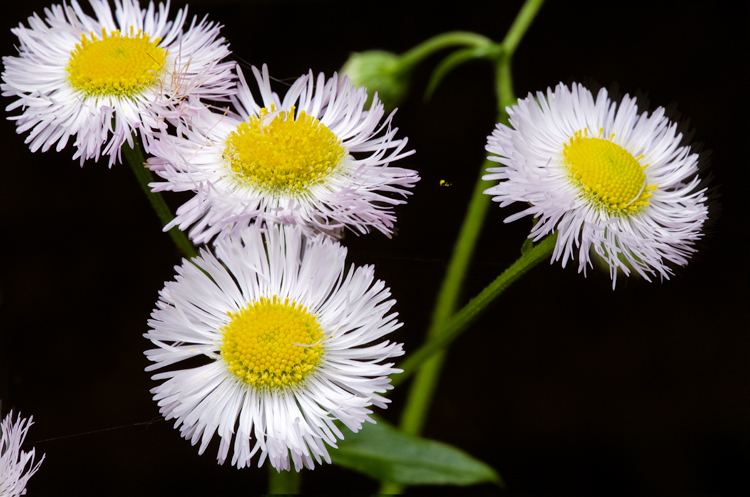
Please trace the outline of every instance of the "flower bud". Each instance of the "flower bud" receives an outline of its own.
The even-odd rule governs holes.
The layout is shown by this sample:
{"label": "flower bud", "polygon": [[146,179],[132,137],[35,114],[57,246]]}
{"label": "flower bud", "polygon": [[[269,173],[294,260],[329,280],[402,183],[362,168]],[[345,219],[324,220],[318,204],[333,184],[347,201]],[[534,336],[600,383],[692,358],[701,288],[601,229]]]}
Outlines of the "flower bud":
{"label": "flower bud", "polygon": [[353,85],[367,87],[369,96],[368,105],[371,101],[373,95],[376,91],[379,98],[383,103],[387,111],[394,109],[405,99],[408,90],[409,76],[408,70],[403,70],[399,65],[400,59],[398,55],[386,51],[373,50],[364,52],[352,54],[340,71],[347,76]]}

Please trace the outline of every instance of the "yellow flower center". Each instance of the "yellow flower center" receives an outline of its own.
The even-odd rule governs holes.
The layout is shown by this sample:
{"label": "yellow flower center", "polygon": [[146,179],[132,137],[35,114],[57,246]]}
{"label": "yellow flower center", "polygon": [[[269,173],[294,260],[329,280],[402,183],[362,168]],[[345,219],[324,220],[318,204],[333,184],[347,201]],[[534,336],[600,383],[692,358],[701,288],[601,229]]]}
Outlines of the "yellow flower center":
{"label": "yellow flower center", "polygon": [[261,109],[258,116],[253,116],[238,126],[227,138],[224,156],[238,181],[272,195],[285,196],[304,194],[313,186],[323,182],[338,169],[347,153],[346,149],[336,135],[315,118],[302,111],[294,120],[294,106],[288,111],[277,111],[273,105],[270,110],[266,108]]}
{"label": "yellow flower center", "polygon": [[112,96],[124,98],[138,96],[146,87],[152,87],[158,84],[157,78],[163,67],[168,52],[156,45],[162,40],[158,38],[152,40],[140,30],[135,35],[131,26],[130,33],[122,36],[118,29],[108,34],[102,27],[102,38],[98,39],[91,31],[89,40],[86,34],[82,34],[81,41],[72,52],[67,67],[69,81],[74,87],[88,96]]}
{"label": "yellow flower center", "polygon": [[323,351],[323,333],[317,320],[305,307],[286,298],[283,302],[275,296],[271,299],[262,297],[235,313],[229,313],[231,320],[229,324],[222,328],[223,334],[222,344],[220,348],[222,357],[227,363],[231,372],[238,376],[245,383],[261,389],[275,389],[295,386],[303,382],[320,361]]}
{"label": "yellow flower center", "polygon": [[582,131],[577,131],[568,143],[563,143],[563,154],[571,179],[576,183],[587,198],[597,203],[611,214],[621,214],[632,213],[649,204],[648,199],[657,187],[656,185],[647,185],[644,170],[648,165],[641,166],[639,162],[643,155],[636,158],[625,149],[613,143],[614,133],[610,136],[609,140],[600,138],[604,128],[600,128],[599,137],[589,137],[586,128]]}

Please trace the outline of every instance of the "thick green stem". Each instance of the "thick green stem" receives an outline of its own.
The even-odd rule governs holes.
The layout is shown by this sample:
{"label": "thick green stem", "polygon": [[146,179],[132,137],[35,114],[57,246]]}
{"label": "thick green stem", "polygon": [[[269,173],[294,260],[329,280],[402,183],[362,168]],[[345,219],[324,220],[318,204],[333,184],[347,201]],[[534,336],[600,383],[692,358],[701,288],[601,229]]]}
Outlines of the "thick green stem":
{"label": "thick green stem", "polygon": [[[497,164],[486,159],[482,165],[456,244],[436,301],[427,335],[428,342],[440,335],[447,321],[456,311],[461,289],[491,200],[490,196],[482,193],[493,184],[482,179],[486,168]],[[421,433],[442,366],[445,352],[436,353],[422,364],[418,373],[415,377],[401,419],[400,428],[407,433],[416,435]],[[507,125],[508,116],[505,108],[513,102],[512,84],[509,57],[501,56],[497,63],[496,73],[498,78],[508,78],[507,81],[497,82],[496,87],[499,111],[498,121]]]}
{"label": "thick green stem", "polygon": [[269,470],[269,486],[268,495],[284,495],[299,494],[301,480],[300,473],[293,470],[287,471],[278,471],[269,464],[271,463],[267,463]]}
{"label": "thick green stem", "polygon": [[[458,298],[489,206],[492,198],[482,192],[492,185],[479,177],[476,183],[472,197],[441,287],[436,301],[427,335],[429,341],[439,335],[446,322],[456,311]],[[444,358],[444,352],[439,352],[424,363],[414,381],[401,418],[401,429],[410,434],[420,434],[426,417],[425,413],[428,408],[436,386],[438,377]],[[484,174],[485,168],[495,163],[486,160],[480,171],[480,175]]]}
{"label": "thick green stem", "polygon": [[432,357],[436,356],[458,336],[479,318],[487,307],[492,302],[518,279],[541,261],[548,260],[554,249],[557,235],[553,233],[524,254],[464,307],[450,318],[441,330],[440,335],[433,339],[411,354],[398,366],[405,372],[393,378],[392,385],[396,386],[406,380],[421,364],[426,363]]}
{"label": "thick green stem", "polygon": [[[145,160],[137,138],[134,135],[134,148],[130,147],[127,142],[123,145],[122,150],[123,155],[133,171],[140,185],[150,202],[163,226],[172,221],[173,216],[160,193],[153,193],[148,185],[154,180],[153,176],[150,170],[144,166]],[[195,248],[182,231],[177,227],[173,227],[168,232],[173,241],[185,257],[192,258],[198,255]]]}
{"label": "thick green stem", "polygon": [[[480,175],[475,186],[457,241],[436,301],[427,335],[428,343],[442,334],[444,325],[455,312],[463,283],[469,265],[491,200],[489,196],[483,193],[492,184],[481,179],[487,167],[496,163],[485,160],[480,170]],[[400,422],[400,429],[409,434],[417,435],[421,433],[432,398],[438,382],[439,375],[446,353],[440,349],[421,364],[411,386]],[[383,483],[380,489],[381,494],[402,494],[403,486],[391,483]],[[410,375],[413,371],[406,374]]]}
{"label": "thick green stem", "polygon": [[[415,366],[421,363],[413,382],[401,419],[400,428],[407,433],[416,435],[421,432],[437,383],[445,352],[441,349],[467,328],[485,307],[514,281],[528,270],[514,270],[515,265],[501,275],[496,282],[508,274],[498,285],[499,291],[491,291],[472,300],[476,304],[460,316],[460,321],[448,320],[454,313],[466,273],[491,199],[483,193],[490,185],[481,179],[487,164],[486,160],[483,165],[447,271],[436,302],[427,336],[428,345],[440,337],[439,346],[432,346],[412,363],[404,362],[412,369],[396,381],[400,383],[409,375]],[[502,43],[503,50],[498,53],[496,59],[496,89],[498,109],[498,121],[504,124],[508,123],[507,107],[515,102],[511,74],[511,57],[544,0],[527,0],[517,16]],[[385,482],[381,487],[381,493],[402,493],[403,486]],[[417,47],[427,46],[437,37]],[[445,328],[450,323],[451,329]]]}
{"label": "thick green stem", "polygon": [[398,71],[407,71],[422,60],[438,50],[453,46],[461,46],[480,47],[493,43],[490,39],[476,33],[455,31],[441,34],[427,40],[414,47],[401,55],[397,67]]}

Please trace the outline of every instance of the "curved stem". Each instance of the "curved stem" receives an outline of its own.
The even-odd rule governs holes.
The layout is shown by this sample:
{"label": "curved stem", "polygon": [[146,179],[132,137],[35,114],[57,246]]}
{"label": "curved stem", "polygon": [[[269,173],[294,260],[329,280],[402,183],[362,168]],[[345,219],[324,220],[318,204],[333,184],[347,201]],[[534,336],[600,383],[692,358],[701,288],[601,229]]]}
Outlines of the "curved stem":
{"label": "curved stem", "polygon": [[404,53],[400,57],[396,70],[401,71],[409,69],[436,51],[452,46],[465,46],[478,47],[487,45],[493,42],[489,39],[476,33],[468,32],[455,31],[438,35],[423,42]]}
{"label": "curved stem", "polygon": [[[155,193],[150,190],[149,183],[155,180],[150,170],[145,167],[145,160],[137,138],[134,135],[134,148],[130,147],[127,142],[123,145],[122,150],[123,155],[133,171],[142,189],[146,194],[150,202],[163,226],[172,221],[173,216],[160,193]],[[194,246],[180,229],[176,226],[167,231],[177,247],[185,257],[192,258],[197,256],[197,252]]]}

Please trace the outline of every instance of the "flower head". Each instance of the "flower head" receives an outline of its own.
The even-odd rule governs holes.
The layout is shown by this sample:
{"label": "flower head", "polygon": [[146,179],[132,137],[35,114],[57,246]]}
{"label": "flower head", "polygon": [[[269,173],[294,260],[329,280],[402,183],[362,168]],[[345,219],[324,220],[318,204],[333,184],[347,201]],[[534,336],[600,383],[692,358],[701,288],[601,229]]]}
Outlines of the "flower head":
{"label": "flower head", "polygon": [[28,453],[20,450],[28,430],[33,423],[33,417],[25,419],[18,415],[14,424],[12,410],[2,421],[0,428],[1,433],[0,442],[0,496],[15,497],[26,494],[26,487],[29,479],[36,473],[45,457],[45,454],[34,466],[35,450],[33,447]]}
{"label": "flower head", "polygon": [[26,140],[32,151],[45,151],[55,144],[58,152],[74,137],[75,158],[97,160],[101,154],[108,155],[110,167],[118,159],[123,142],[133,145],[132,133],[138,129],[148,151],[153,130],[162,127],[165,118],[180,113],[180,108],[197,98],[223,99],[232,84],[232,63],[219,63],[229,52],[223,38],[218,38],[220,26],[194,19],[187,31],[183,32],[188,10],[179,10],[172,21],[167,20],[168,4],[159,4],[157,13],[153,3],[142,11],[137,0],[115,0],[114,13],[106,0],[90,0],[96,18],[89,17],[74,0],[68,5],[53,5],[45,11],[45,20],[36,14],[28,19],[29,28],[20,25],[12,30],[20,41],[18,57],[3,57],[2,96],[18,97],[6,110],[23,109],[22,114],[9,118],[17,121],[17,133],[30,132]]}
{"label": "flower head", "polygon": [[195,444],[201,440],[199,453],[203,453],[217,430],[221,441],[217,460],[223,464],[234,438],[232,464],[242,469],[259,450],[259,467],[267,457],[275,469],[290,469],[290,455],[296,469],[315,467],[313,462],[330,461],[324,442],[333,447],[342,434],[333,421],[337,419],[356,433],[369,418],[371,404],[384,409],[389,401],[378,394],[391,388],[388,375],[401,371],[380,362],[403,354],[401,344],[376,341],[400,327],[395,314],[386,315],[394,303],[382,281],[373,281],[373,268],[368,266],[344,270],[346,249],[322,234],[311,240],[302,236],[299,228],[273,227],[263,234],[258,227],[250,227],[239,237],[227,237],[215,243],[217,258],[205,249],[193,262],[178,267],[176,281],[166,283],[149,324],[152,328],[145,336],[159,348],[146,351],[147,358],[156,363],[146,370],[159,369],[196,356],[206,356],[207,364],[199,367],[155,374],[153,379],[166,381],[151,391],[166,419],[176,418],[182,436]]}
{"label": "flower head", "polygon": [[509,110],[511,128],[500,124],[489,138],[486,150],[500,157],[490,156],[503,167],[489,168],[485,180],[500,180],[499,184],[485,191],[503,207],[517,201],[530,203],[528,208],[507,218],[506,223],[530,214],[539,220],[528,237],[538,239],[553,231],[559,233],[552,260],[562,259],[563,266],[578,253],[580,272],[590,263],[590,249],[608,262],[614,287],[618,268],[628,275],[631,267],[650,282],[649,274],[668,278],[672,271],[666,262],[685,266],[707,216],[705,190],[699,189],[698,156],[680,144],[682,137],[660,108],[650,115],[639,113],[634,99],[626,95],[617,109],[602,88],[595,100],[587,89],[577,83],[572,90],[560,83],[555,89],[521,100]]}
{"label": "flower head", "polygon": [[365,234],[371,227],[390,235],[395,218],[391,207],[406,202],[391,195],[405,196],[419,177],[413,170],[389,167],[389,163],[413,153],[403,152],[407,139],[395,139],[396,130],[390,127],[392,114],[381,123],[384,108],[376,98],[368,110],[362,109],[367,97],[366,89],[352,87],[345,78],[341,81],[336,77],[326,80],[322,74],[315,78],[311,72],[295,80],[282,100],[271,90],[268,69],[263,65],[262,73],[252,68],[259,85],[261,103],[257,104],[240,71],[237,94],[232,99],[237,113],[216,113],[207,108],[190,114],[188,126],[180,129],[181,136],[163,135],[153,148],[149,166],[167,182],[152,184],[154,190],[193,191],[197,194],[178,209],[176,219],[163,229],[178,225],[183,231],[192,225],[190,236],[197,243],[206,242],[216,235],[224,236],[238,232],[250,224],[279,223],[300,226],[306,235],[323,232],[336,237],[345,226]]}

